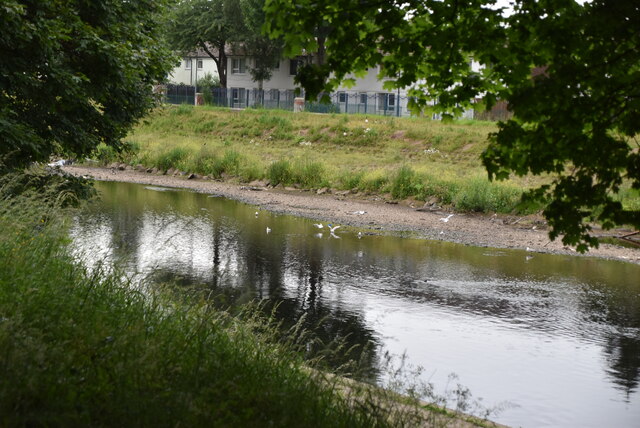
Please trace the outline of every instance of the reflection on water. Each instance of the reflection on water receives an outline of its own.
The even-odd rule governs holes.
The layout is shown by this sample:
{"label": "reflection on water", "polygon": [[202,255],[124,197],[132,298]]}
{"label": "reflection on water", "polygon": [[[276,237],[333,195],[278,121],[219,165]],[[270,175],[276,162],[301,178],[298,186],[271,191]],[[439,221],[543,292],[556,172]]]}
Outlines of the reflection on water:
{"label": "reflection on water", "polygon": [[[378,366],[381,352],[406,353],[410,362],[426,368],[426,379],[443,388],[449,373],[455,372],[474,395],[483,397],[486,405],[507,401],[516,405],[495,418],[502,423],[525,426],[637,426],[640,416],[638,385],[640,378],[640,266],[585,258],[523,253],[393,237],[365,236],[359,240],[355,230],[341,228],[336,238],[318,232],[309,220],[276,215],[235,202],[189,192],[117,183],[98,183],[103,199],[77,220],[72,232],[76,248],[90,265],[102,261],[121,264],[129,271],[149,275],[157,282],[171,281],[212,291],[216,301],[226,306],[260,299],[287,326],[300,320],[326,343],[341,337],[348,348],[356,345],[367,352],[350,356],[362,359],[366,379],[379,380]],[[346,361],[336,357],[328,362],[336,367]]]}

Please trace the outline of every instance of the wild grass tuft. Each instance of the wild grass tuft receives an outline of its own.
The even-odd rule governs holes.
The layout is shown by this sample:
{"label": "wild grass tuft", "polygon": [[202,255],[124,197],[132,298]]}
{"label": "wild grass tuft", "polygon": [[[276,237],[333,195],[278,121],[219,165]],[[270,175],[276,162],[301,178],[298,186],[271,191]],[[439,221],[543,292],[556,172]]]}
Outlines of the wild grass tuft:
{"label": "wild grass tuft", "polygon": [[187,159],[190,155],[190,150],[182,147],[175,147],[158,155],[155,162],[158,168],[165,171],[171,168],[180,168],[180,164],[183,160]]}
{"label": "wild grass tuft", "polygon": [[452,203],[459,211],[492,212],[510,213],[516,210],[520,201],[522,192],[518,189],[514,187],[490,182],[485,178],[475,178],[464,182],[459,191],[452,195]]}
{"label": "wild grass tuft", "polygon": [[289,161],[285,159],[282,159],[271,163],[267,171],[267,176],[271,184],[275,186],[279,184],[287,185],[292,183],[293,179],[293,174],[291,165]]}
{"label": "wild grass tuft", "polygon": [[393,198],[399,199],[403,199],[416,194],[420,186],[416,179],[416,175],[412,168],[405,165],[399,168],[395,174],[391,182],[391,194]]}
{"label": "wild grass tuft", "polygon": [[328,181],[324,178],[325,173],[325,169],[323,164],[306,159],[302,159],[294,163],[292,174],[292,180],[305,188],[319,188],[328,185]]}

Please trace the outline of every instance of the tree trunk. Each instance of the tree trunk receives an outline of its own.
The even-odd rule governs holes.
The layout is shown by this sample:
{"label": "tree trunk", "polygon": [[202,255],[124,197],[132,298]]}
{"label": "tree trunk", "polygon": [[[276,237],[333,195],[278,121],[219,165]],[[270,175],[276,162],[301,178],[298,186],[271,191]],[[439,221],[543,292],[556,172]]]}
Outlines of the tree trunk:
{"label": "tree trunk", "polygon": [[220,84],[222,88],[227,88],[227,57],[225,51],[225,42],[222,42],[220,46],[217,47],[218,51],[218,55],[217,57],[209,50],[204,41],[200,40],[199,43],[201,48],[213,59],[217,66]]}

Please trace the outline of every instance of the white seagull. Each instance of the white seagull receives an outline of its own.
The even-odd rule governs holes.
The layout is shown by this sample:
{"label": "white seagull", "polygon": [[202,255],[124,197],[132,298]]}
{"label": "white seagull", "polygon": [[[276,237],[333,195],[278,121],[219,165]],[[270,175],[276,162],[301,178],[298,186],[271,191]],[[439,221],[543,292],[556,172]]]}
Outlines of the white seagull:
{"label": "white seagull", "polygon": [[266,233],[269,234],[270,233],[272,229],[268,227],[266,227]]}
{"label": "white seagull", "polygon": [[313,224],[313,226],[319,229],[323,229],[324,225],[323,227],[323,224],[319,223],[317,224]]}
{"label": "white seagull", "polygon": [[334,226],[331,224],[329,224],[327,225],[329,229],[332,234],[339,228],[341,227],[340,225]]}
{"label": "white seagull", "polygon": [[446,217],[440,218],[439,220],[446,223],[454,216],[454,214],[450,214]]}

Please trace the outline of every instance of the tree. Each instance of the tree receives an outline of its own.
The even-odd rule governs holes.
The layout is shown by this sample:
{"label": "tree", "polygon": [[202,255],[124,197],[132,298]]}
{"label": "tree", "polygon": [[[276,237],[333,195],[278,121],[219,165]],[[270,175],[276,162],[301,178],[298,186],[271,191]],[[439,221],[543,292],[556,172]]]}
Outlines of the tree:
{"label": "tree", "polygon": [[20,168],[34,161],[46,161],[53,153],[60,152],[82,156],[91,152],[98,144],[103,143],[118,149],[129,128],[155,104],[151,86],[164,79],[175,60],[160,39],[159,29],[167,1],[147,0],[138,1],[106,0],[84,1],[79,0],[37,1],[4,0],[0,12],[1,33],[0,40],[0,163],[7,167]]}
{"label": "tree", "polygon": [[[594,0],[581,5],[572,0],[514,0],[511,14],[495,6],[495,0],[410,0],[399,2],[381,2],[377,0],[324,0],[309,2],[286,0],[266,0],[267,29],[272,36],[285,38],[285,55],[291,56],[318,48],[313,32],[315,22],[326,21],[331,29],[326,38],[327,59],[323,65],[306,65],[297,78],[311,99],[322,91],[331,91],[349,72],[361,73],[382,63],[380,77],[389,78],[388,88],[408,87],[413,111],[431,109],[445,113],[446,117],[459,113],[476,98],[482,98],[489,109],[497,99],[507,100],[514,117],[500,124],[482,157],[490,179],[506,179],[509,175],[550,174],[552,182],[527,192],[524,200],[543,202],[552,240],[562,235],[562,241],[584,252],[598,241],[591,236],[589,222],[597,221],[606,229],[625,224],[640,228],[640,210],[622,206],[618,194],[624,185],[640,191],[640,156],[637,137],[640,127],[640,7],[637,1]],[[470,65],[470,57],[485,65],[482,71],[474,71]],[[537,67],[543,72],[533,76],[531,70]]]}
{"label": "tree", "polygon": [[184,0],[179,2],[175,9],[167,30],[167,36],[173,48],[186,53],[199,48],[203,50],[213,59],[217,66],[221,87],[227,88],[227,46],[231,43],[237,41],[244,29],[244,25],[239,0]]}
{"label": "tree", "polygon": [[262,29],[265,23],[264,0],[240,0],[243,15],[244,25],[247,31],[240,38],[247,54],[253,58],[254,63],[249,70],[253,80],[258,83],[259,94],[262,97],[263,81],[271,79],[275,65],[279,62],[282,51],[282,42],[280,38],[273,39],[262,33]]}

